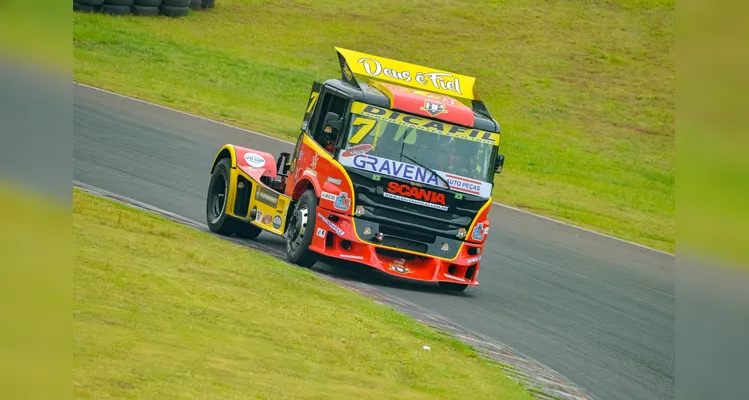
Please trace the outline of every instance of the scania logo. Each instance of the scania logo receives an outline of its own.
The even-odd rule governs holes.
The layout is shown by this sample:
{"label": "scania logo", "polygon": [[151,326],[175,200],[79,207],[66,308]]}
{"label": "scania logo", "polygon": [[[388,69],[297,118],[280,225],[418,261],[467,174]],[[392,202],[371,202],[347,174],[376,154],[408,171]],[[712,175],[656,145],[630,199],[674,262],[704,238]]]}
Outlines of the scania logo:
{"label": "scania logo", "polygon": [[399,182],[390,182],[386,190],[391,193],[400,195],[402,196],[437,204],[445,205],[445,198],[444,194],[438,193],[433,191],[398,183]]}

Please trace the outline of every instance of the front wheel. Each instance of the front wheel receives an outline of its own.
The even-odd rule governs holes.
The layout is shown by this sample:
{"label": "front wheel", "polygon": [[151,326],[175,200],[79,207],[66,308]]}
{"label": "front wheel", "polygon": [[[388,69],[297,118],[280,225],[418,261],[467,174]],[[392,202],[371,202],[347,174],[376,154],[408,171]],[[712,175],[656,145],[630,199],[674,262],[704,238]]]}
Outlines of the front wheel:
{"label": "front wheel", "polygon": [[286,251],[288,261],[307,268],[312,267],[318,259],[319,255],[309,249],[315,230],[316,212],[318,201],[314,191],[308,189],[302,195],[297,202],[289,221],[288,227],[285,234],[286,242]]}
{"label": "front wheel", "polygon": [[439,285],[442,289],[453,292],[461,292],[466,290],[468,286],[467,284],[460,284],[449,282],[438,282]]}

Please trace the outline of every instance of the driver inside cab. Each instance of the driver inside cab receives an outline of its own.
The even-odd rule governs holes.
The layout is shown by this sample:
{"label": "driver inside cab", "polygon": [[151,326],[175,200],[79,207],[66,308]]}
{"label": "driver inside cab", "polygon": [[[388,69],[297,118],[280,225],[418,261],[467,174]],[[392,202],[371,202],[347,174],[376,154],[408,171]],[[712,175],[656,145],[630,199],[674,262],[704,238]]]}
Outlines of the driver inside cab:
{"label": "driver inside cab", "polygon": [[329,154],[333,155],[335,151],[336,143],[338,136],[334,130],[329,133],[326,132],[322,140],[322,146]]}

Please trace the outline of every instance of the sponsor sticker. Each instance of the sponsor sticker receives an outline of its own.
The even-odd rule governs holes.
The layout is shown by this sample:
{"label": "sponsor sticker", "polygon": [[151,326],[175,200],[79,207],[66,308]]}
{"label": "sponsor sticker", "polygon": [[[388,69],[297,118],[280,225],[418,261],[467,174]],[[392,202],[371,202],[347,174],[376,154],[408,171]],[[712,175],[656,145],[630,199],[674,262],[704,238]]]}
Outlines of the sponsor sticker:
{"label": "sponsor sticker", "polygon": [[263,214],[264,213],[258,210],[256,213],[256,217],[255,220],[260,223],[262,222]]}
{"label": "sponsor sticker", "polygon": [[387,187],[387,191],[390,193],[397,194],[407,197],[425,201],[431,203],[445,205],[445,198],[444,194],[410,185],[405,184],[401,184],[397,182],[390,182]]}
{"label": "sponsor sticker", "polygon": [[410,269],[402,265],[398,264],[390,264],[389,266],[389,270],[391,270],[401,274],[407,274],[412,272]]}
{"label": "sponsor sticker", "polygon": [[463,278],[458,277],[447,273],[444,273],[444,276],[451,279],[460,281],[464,282],[467,281]]}
{"label": "sponsor sticker", "polygon": [[467,236],[467,232],[465,228],[461,228],[458,230],[457,237],[461,239],[462,239],[466,237]]}
{"label": "sponsor sticker", "polygon": [[265,214],[263,218],[263,224],[267,225],[271,223],[272,219],[271,215],[267,214]]}
{"label": "sponsor sticker", "polygon": [[270,190],[266,189],[262,186],[258,185],[256,191],[255,198],[259,201],[274,208],[276,208],[278,200],[278,194]]}
{"label": "sponsor sticker", "polygon": [[335,202],[337,198],[337,196],[331,193],[322,191],[324,192],[321,193],[321,198],[327,200]]}
{"label": "sponsor sticker", "polygon": [[[340,160],[342,165],[369,171],[374,173],[373,180],[378,180],[381,175],[389,176],[403,179],[420,184],[426,184],[439,187],[448,188],[437,175],[426,169],[412,164],[387,159],[367,154],[359,154],[350,157],[342,156]],[[459,192],[471,194],[483,197],[489,197],[491,193],[492,185],[493,184],[438,171],[434,171],[448,182],[451,190]]]}
{"label": "sponsor sticker", "polygon": [[317,228],[316,235],[323,238],[325,237],[325,233],[326,231],[322,228]]}
{"label": "sponsor sticker", "polygon": [[[441,135],[449,136],[465,140],[495,145],[499,144],[499,134],[475,129],[467,129],[459,126],[447,124],[433,119],[416,117],[393,110],[378,107],[364,103],[354,102],[351,109],[352,113],[366,117],[374,118],[378,120],[393,123],[411,128],[417,128],[421,130]],[[451,102],[447,98],[443,97],[438,101],[446,105]],[[438,106],[433,110],[437,111]]]}
{"label": "sponsor sticker", "polygon": [[340,179],[329,177],[327,178],[327,182],[329,182],[333,184],[338,186],[339,185],[342,183],[342,180]]}
{"label": "sponsor sticker", "polygon": [[357,216],[359,216],[364,215],[365,211],[364,206],[360,205],[358,205],[355,210],[354,214]]}
{"label": "sponsor sticker", "polygon": [[343,151],[341,155],[344,157],[352,157],[360,154],[364,154],[368,152],[372,149],[372,145],[370,144],[362,144],[347,148]]}
{"label": "sponsor sticker", "polygon": [[[429,69],[419,70],[416,68],[424,68],[413,64],[399,63],[394,63],[390,60],[373,57],[368,57],[363,53],[350,52],[357,55],[352,57],[360,56],[357,60],[359,64],[354,64],[358,73],[364,72],[368,75],[374,77],[378,77],[382,75],[382,79],[396,82],[400,81],[405,82],[415,81],[419,85],[429,88],[444,91],[462,94],[460,77],[448,72],[437,71]],[[396,70],[396,66],[402,67]],[[416,86],[413,83],[409,86]]]}
{"label": "sponsor sticker", "polygon": [[489,229],[487,227],[485,230],[484,223],[478,223],[474,228],[472,232],[471,237],[473,240],[480,241],[484,239],[485,232]]}
{"label": "sponsor sticker", "polygon": [[363,260],[364,260],[364,258],[363,256],[344,254],[339,254],[339,257],[348,259]]}
{"label": "sponsor sticker", "polygon": [[275,229],[279,229],[281,227],[281,223],[282,221],[280,216],[278,215],[276,215],[273,219],[273,226]]}
{"label": "sponsor sticker", "polygon": [[344,192],[341,192],[336,198],[334,201],[334,206],[335,208],[343,211],[348,211],[350,208],[351,204],[351,200],[352,199],[348,198],[348,193]]}
{"label": "sponsor sticker", "polygon": [[426,100],[424,106],[419,109],[424,111],[432,117],[445,113],[449,113],[445,105],[441,103],[433,102]]}
{"label": "sponsor sticker", "polygon": [[317,164],[319,157],[319,153],[315,153],[312,159],[312,161],[310,167],[311,170],[314,171],[316,170]]}
{"label": "sponsor sticker", "polygon": [[264,166],[265,166],[265,158],[260,155],[255,153],[249,152],[248,152],[244,154],[244,158],[247,163],[250,167],[256,168],[260,168]]}
{"label": "sponsor sticker", "polygon": [[478,257],[471,258],[466,261],[469,264],[475,263],[481,260],[482,258],[482,256],[478,256]]}
{"label": "sponsor sticker", "polygon": [[485,182],[480,181],[466,178],[459,176],[445,173],[443,175],[446,179],[450,185],[450,187],[454,190],[476,195],[484,195],[484,186]]}
{"label": "sponsor sticker", "polygon": [[305,169],[305,172],[311,174],[309,175],[317,176],[317,172],[309,167]]}
{"label": "sponsor sticker", "polygon": [[440,182],[436,175],[428,170],[418,166],[410,164],[366,154],[359,154],[351,157],[341,156],[341,164],[347,166],[369,171],[382,175],[386,175],[400,178],[424,184],[428,184],[436,186],[440,186]]}
{"label": "sponsor sticker", "polygon": [[447,206],[431,203],[406,197],[397,196],[387,192],[383,193],[384,197],[409,203],[437,209],[445,211],[449,210]]}
{"label": "sponsor sticker", "polygon": [[443,242],[441,248],[442,251],[449,251],[449,244],[445,242]]}
{"label": "sponsor sticker", "polygon": [[366,235],[371,235],[372,233],[372,231],[370,227],[365,227],[363,231],[363,234]]}
{"label": "sponsor sticker", "polygon": [[338,235],[340,236],[344,236],[345,232],[339,227],[331,221],[326,218],[320,213],[318,212],[317,216],[327,225]]}

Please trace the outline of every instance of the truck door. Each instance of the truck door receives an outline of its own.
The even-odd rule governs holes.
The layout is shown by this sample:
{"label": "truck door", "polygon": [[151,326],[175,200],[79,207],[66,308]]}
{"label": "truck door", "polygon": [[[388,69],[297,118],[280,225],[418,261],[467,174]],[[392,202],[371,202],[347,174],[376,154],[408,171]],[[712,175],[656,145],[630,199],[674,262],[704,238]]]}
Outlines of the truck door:
{"label": "truck door", "polygon": [[323,88],[320,96],[319,107],[316,111],[311,122],[313,124],[310,133],[313,139],[324,148],[332,155],[334,155],[336,146],[344,129],[342,124],[339,131],[326,131],[326,125],[325,120],[328,113],[335,113],[341,118],[345,120],[346,116],[346,111],[349,101],[348,96],[339,93],[328,88]]}
{"label": "truck door", "polygon": [[[342,133],[341,131],[335,132],[325,132],[325,118],[328,112],[334,112],[345,119],[347,106],[349,101],[347,97],[324,87],[319,82],[314,82],[307,105],[300,133],[297,140],[295,149],[291,159],[288,176],[292,178],[286,180],[285,193],[290,196],[292,195],[296,182],[295,178],[299,154],[302,148],[302,142],[305,135],[309,136],[324,148],[333,142],[334,147]],[[332,155],[334,151],[329,145],[328,149]]]}
{"label": "truck door", "polygon": [[[318,100],[322,88],[322,84],[318,82],[313,82],[312,88],[309,96],[300,130],[293,155],[289,161],[289,167],[287,173],[289,177],[295,172],[297,165],[299,153],[301,149],[302,142],[304,135],[309,135],[310,133],[312,117],[315,115],[315,111],[320,108]],[[286,184],[285,193],[290,196],[296,183],[293,179],[286,179]]]}

